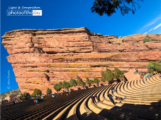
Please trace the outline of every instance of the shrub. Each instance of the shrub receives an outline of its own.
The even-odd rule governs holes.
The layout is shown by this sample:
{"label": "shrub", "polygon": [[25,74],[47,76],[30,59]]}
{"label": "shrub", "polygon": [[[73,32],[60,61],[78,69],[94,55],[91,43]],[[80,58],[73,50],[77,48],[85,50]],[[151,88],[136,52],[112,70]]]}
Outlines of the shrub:
{"label": "shrub", "polygon": [[77,84],[76,80],[72,79],[70,79],[70,85],[71,87],[75,85],[77,85]]}
{"label": "shrub", "polygon": [[52,90],[48,88],[46,93],[49,94],[53,93],[52,92]]}
{"label": "shrub", "polygon": [[41,97],[42,91],[39,89],[35,89],[32,95],[34,98],[36,95],[40,95]]}
{"label": "shrub", "polygon": [[150,40],[145,37],[143,41],[143,43],[150,42]]}

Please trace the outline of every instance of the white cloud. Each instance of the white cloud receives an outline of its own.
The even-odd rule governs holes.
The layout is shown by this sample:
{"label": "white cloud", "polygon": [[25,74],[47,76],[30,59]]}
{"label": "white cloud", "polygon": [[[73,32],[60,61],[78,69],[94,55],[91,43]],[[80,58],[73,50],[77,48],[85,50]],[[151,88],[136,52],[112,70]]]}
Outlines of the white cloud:
{"label": "white cloud", "polygon": [[143,34],[146,34],[151,31],[154,30],[159,29],[157,28],[161,27],[161,23],[156,26],[152,28],[148,31]]}
{"label": "white cloud", "polygon": [[142,27],[143,28],[145,28],[154,24],[160,19],[161,19],[161,15],[160,15],[154,19]]}
{"label": "white cloud", "polygon": [[[139,33],[147,29],[147,27],[148,27],[156,23],[157,23],[158,20],[161,20],[161,15],[158,16],[154,19],[146,24],[141,28],[139,29],[137,33]],[[150,29],[148,32],[152,31],[154,29]]]}
{"label": "white cloud", "polygon": [[143,33],[145,34],[149,33],[147,32]]}
{"label": "white cloud", "polygon": [[149,31],[149,32],[153,30],[152,27]]}
{"label": "white cloud", "polygon": [[152,29],[154,30],[160,27],[161,27],[161,23],[159,24],[155,27]]}

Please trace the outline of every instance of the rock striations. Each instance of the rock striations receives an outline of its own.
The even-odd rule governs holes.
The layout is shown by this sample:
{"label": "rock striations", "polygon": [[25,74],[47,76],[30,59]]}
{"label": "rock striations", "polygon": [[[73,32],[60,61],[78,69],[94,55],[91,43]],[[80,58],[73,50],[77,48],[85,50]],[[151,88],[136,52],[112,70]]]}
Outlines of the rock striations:
{"label": "rock striations", "polygon": [[[112,70],[117,67],[126,72],[130,68],[138,68],[139,71],[143,72],[147,71],[146,65],[150,61],[158,61],[161,57],[161,34],[150,34],[146,35],[141,34],[131,35],[124,37],[118,37],[114,35],[109,35],[103,36],[100,34],[93,33],[83,26],[82,28],[70,29],[50,29],[46,30],[42,29],[27,29],[15,30],[8,32],[7,31],[3,37],[2,35],[3,40],[2,43],[6,49],[9,54],[7,58],[9,63],[11,63],[15,74],[16,80],[22,93],[24,92],[28,92],[32,93],[35,88],[41,89],[45,93],[48,87],[54,91],[53,86],[54,84],[64,80],[68,81],[72,78],[76,79],[77,75],[81,77],[84,81],[88,77],[92,79],[95,77],[100,78],[101,76],[101,71],[105,71],[106,67]],[[151,41],[143,44],[143,39],[146,37]]]}

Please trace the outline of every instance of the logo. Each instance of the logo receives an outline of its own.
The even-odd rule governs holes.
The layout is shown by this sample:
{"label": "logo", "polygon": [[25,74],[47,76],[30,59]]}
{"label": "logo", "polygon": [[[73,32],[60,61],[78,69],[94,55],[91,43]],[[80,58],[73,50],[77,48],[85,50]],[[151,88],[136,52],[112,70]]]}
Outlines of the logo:
{"label": "logo", "polygon": [[32,15],[35,16],[42,16],[42,10],[33,10]]}
{"label": "logo", "polygon": [[8,16],[42,16],[42,11],[40,7],[35,6],[31,7],[19,6],[10,6],[9,8],[8,6],[7,15]]}

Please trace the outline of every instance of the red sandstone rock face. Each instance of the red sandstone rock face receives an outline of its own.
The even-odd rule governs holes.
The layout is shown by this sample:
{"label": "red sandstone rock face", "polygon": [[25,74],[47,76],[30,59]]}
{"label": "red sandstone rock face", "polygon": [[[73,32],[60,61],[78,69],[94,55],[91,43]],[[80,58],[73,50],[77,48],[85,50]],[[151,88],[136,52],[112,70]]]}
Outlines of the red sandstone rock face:
{"label": "red sandstone rock face", "polygon": [[[141,72],[146,72],[147,70],[146,66],[149,61],[158,61],[161,57],[161,34],[153,34],[145,35],[139,34],[116,38],[118,37],[114,35],[110,35],[102,36],[101,34],[91,33],[88,29],[84,28],[78,28],[76,29],[66,29],[46,30],[24,29],[20,30],[16,30],[5,33],[2,43],[10,55],[7,58],[12,65],[15,76],[19,86],[22,93],[27,92],[32,93],[35,88],[41,89],[44,94],[49,87],[54,93],[53,85],[59,82],[64,80],[68,81],[72,78],[76,79],[77,75],[81,77],[85,81],[87,76],[91,79],[95,78],[93,77],[101,78],[101,71],[105,71],[106,67],[113,71],[115,66],[126,72],[130,68],[137,68]],[[146,36],[150,41],[149,43],[143,43],[143,40]]]}

